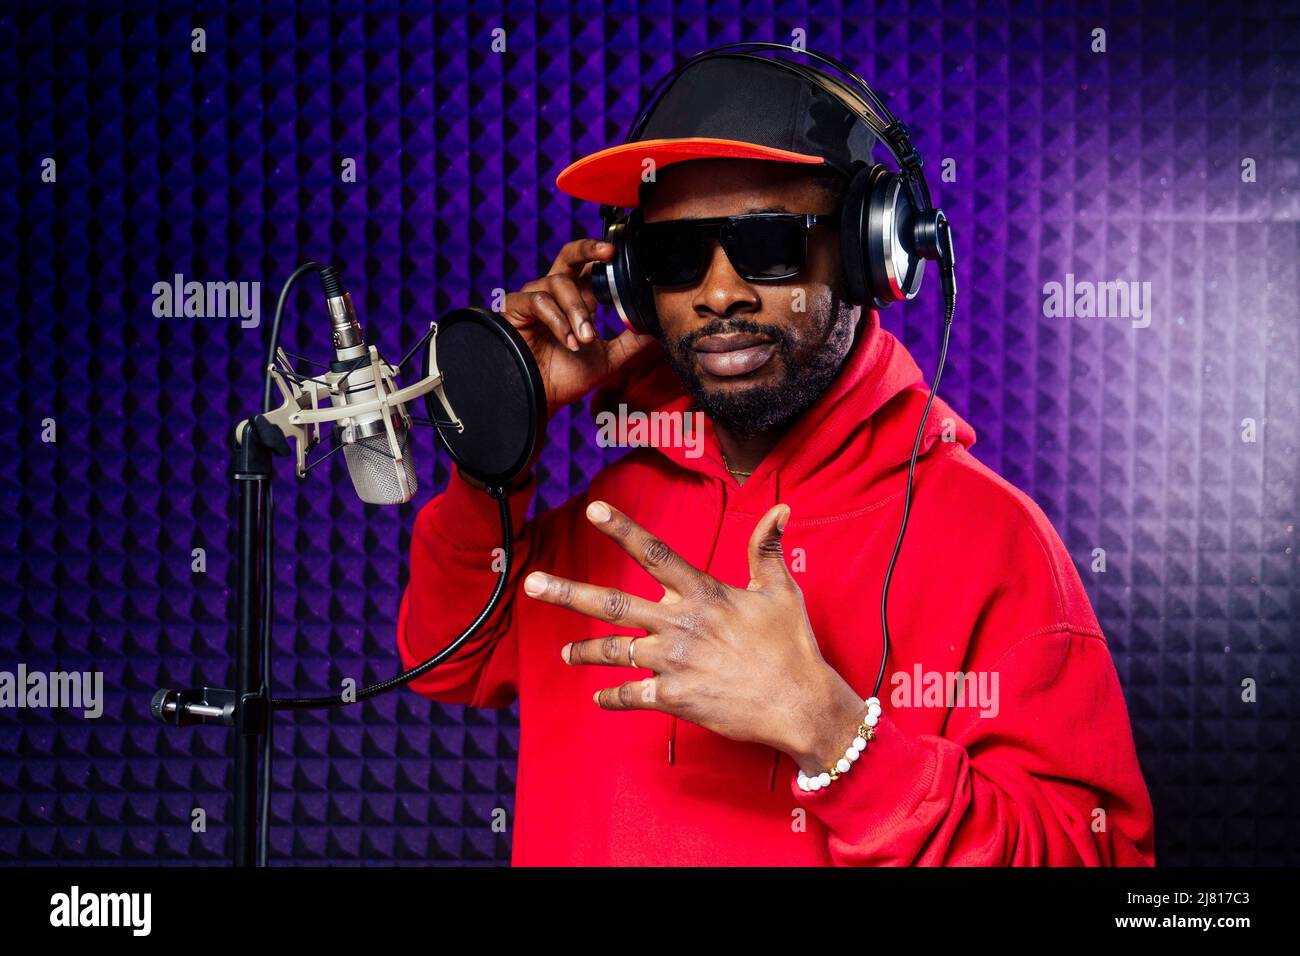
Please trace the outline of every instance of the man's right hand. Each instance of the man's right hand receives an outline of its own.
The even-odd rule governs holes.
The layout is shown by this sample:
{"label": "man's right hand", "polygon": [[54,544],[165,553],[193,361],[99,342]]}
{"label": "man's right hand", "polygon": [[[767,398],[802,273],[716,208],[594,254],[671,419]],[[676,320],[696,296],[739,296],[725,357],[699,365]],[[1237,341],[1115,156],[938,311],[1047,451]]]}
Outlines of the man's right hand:
{"label": "man's right hand", "polygon": [[601,339],[596,332],[595,315],[597,304],[590,278],[593,263],[610,261],[614,254],[613,244],[593,239],[578,239],[563,245],[547,275],[526,284],[520,291],[507,294],[502,314],[524,339],[536,360],[545,386],[548,420],[560,409],[580,399],[654,341],[654,337],[627,331],[610,340]]}

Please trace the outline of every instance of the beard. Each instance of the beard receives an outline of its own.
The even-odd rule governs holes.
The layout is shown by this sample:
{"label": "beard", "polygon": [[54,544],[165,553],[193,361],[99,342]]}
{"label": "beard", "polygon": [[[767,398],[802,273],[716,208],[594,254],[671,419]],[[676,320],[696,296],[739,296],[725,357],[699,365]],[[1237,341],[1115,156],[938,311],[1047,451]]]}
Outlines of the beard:
{"label": "beard", "polygon": [[[837,294],[832,297],[826,320],[827,334],[811,333],[808,337],[823,340],[820,347],[809,348],[803,336],[789,326],[754,322],[745,318],[717,319],[673,342],[663,342],[668,360],[699,408],[713,421],[739,436],[751,436],[783,428],[793,422],[823,394],[837,375],[851,347],[857,324],[853,319],[852,308]],[[708,388],[696,373],[694,343],[701,337],[728,332],[749,332],[769,337],[775,344],[784,373],[779,381],[742,387]]]}

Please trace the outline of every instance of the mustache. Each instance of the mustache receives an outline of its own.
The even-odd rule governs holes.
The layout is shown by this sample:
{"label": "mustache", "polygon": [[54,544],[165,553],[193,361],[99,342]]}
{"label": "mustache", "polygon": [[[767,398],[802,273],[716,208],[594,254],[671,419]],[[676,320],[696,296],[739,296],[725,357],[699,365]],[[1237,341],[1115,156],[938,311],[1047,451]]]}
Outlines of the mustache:
{"label": "mustache", "polygon": [[718,319],[688,333],[677,341],[674,350],[683,361],[689,361],[692,355],[695,343],[703,337],[731,333],[747,333],[765,336],[773,341],[783,355],[789,355],[793,345],[792,337],[788,329],[778,325],[761,323],[746,319]]}

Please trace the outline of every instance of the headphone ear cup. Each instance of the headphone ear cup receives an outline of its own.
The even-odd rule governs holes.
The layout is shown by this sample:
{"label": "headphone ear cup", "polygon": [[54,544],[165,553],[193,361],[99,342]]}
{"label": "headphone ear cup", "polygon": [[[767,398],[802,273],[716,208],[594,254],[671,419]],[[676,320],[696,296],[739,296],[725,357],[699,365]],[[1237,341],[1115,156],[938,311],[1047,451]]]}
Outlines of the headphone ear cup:
{"label": "headphone ear cup", "polygon": [[868,303],[868,283],[865,244],[864,240],[868,226],[867,205],[868,188],[876,171],[883,168],[878,165],[862,168],[852,178],[846,192],[841,211],[841,255],[849,301],[853,304],[864,304]]}
{"label": "headphone ear cup", "polygon": [[631,215],[611,226],[606,235],[606,240],[615,246],[615,253],[611,260],[593,268],[592,277],[593,292],[598,301],[613,306],[626,327],[641,334],[659,335],[659,324],[654,305],[653,287],[646,279],[637,261],[632,238],[639,222],[639,211],[634,211]]}
{"label": "headphone ear cup", "polygon": [[903,186],[901,177],[879,163],[859,171],[854,177],[845,196],[841,225],[841,247],[849,296],[852,303],[882,309],[894,302],[912,299],[920,289],[925,260],[916,250],[914,237],[915,213],[910,194]]}
{"label": "headphone ear cup", "polygon": [[624,263],[628,296],[636,315],[636,323],[633,327],[640,333],[658,336],[661,332],[655,304],[653,286],[647,279],[637,258],[634,239],[643,221],[641,211],[636,208],[630,215],[627,229],[617,254]]}
{"label": "headphone ear cup", "polygon": [[915,235],[916,213],[912,198],[900,175],[879,165],[870,180],[866,195],[867,205],[865,212],[868,228],[864,234],[867,286],[877,308],[883,308],[896,301],[911,300],[920,289],[926,260],[916,250]]}

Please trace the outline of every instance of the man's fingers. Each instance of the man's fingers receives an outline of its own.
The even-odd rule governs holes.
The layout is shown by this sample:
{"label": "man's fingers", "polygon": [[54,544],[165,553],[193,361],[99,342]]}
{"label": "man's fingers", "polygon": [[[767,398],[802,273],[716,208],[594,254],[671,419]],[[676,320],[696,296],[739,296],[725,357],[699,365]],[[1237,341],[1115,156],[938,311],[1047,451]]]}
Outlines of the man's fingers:
{"label": "man's fingers", "polygon": [[785,525],[790,513],[789,505],[779,504],[769,510],[758,522],[750,539],[748,549],[748,559],[751,582],[750,589],[757,587],[778,587],[794,582],[785,561],[782,539]]}
{"label": "man's fingers", "polygon": [[[660,661],[657,643],[653,637],[643,636],[612,635],[604,637],[575,641],[561,648],[561,656],[569,665],[596,665],[647,668],[658,672]],[[629,648],[634,640],[636,643],[629,654]]]}
{"label": "man's fingers", "polygon": [[547,276],[548,285],[555,300],[568,317],[574,333],[580,342],[592,342],[596,337],[594,322],[594,313],[588,306],[572,279],[563,275]]}
{"label": "man's fingers", "polygon": [[628,682],[616,687],[606,688],[596,693],[593,699],[604,710],[663,710],[657,699],[657,678],[650,677],[642,680]]}
{"label": "man's fingers", "polygon": [[648,532],[631,519],[605,502],[597,500],[589,504],[586,513],[593,524],[617,543],[660,584],[682,596],[689,596],[716,590],[705,585],[714,580],[682,558],[663,541]]}
{"label": "man's fingers", "polygon": [[659,605],[613,588],[599,586],[533,571],[523,582],[526,595],[551,604],[567,608],[608,623],[652,631],[661,630],[663,618]]}
{"label": "man's fingers", "polygon": [[574,334],[572,320],[556,302],[550,292],[539,288],[533,288],[509,295],[507,299],[505,313],[508,320],[513,314],[526,321],[530,319],[541,322],[552,333],[559,343],[572,351],[578,351],[578,342]]}
{"label": "man's fingers", "polygon": [[595,295],[592,284],[591,275],[597,263],[596,261],[589,261],[583,266],[575,280],[575,285],[590,313],[594,315],[598,307],[599,303]]}
{"label": "man's fingers", "polygon": [[574,277],[578,276],[587,263],[594,260],[608,260],[613,254],[614,248],[612,244],[592,238],[586,238],[572,241],[563,245],[547,274],[561,273]]}

